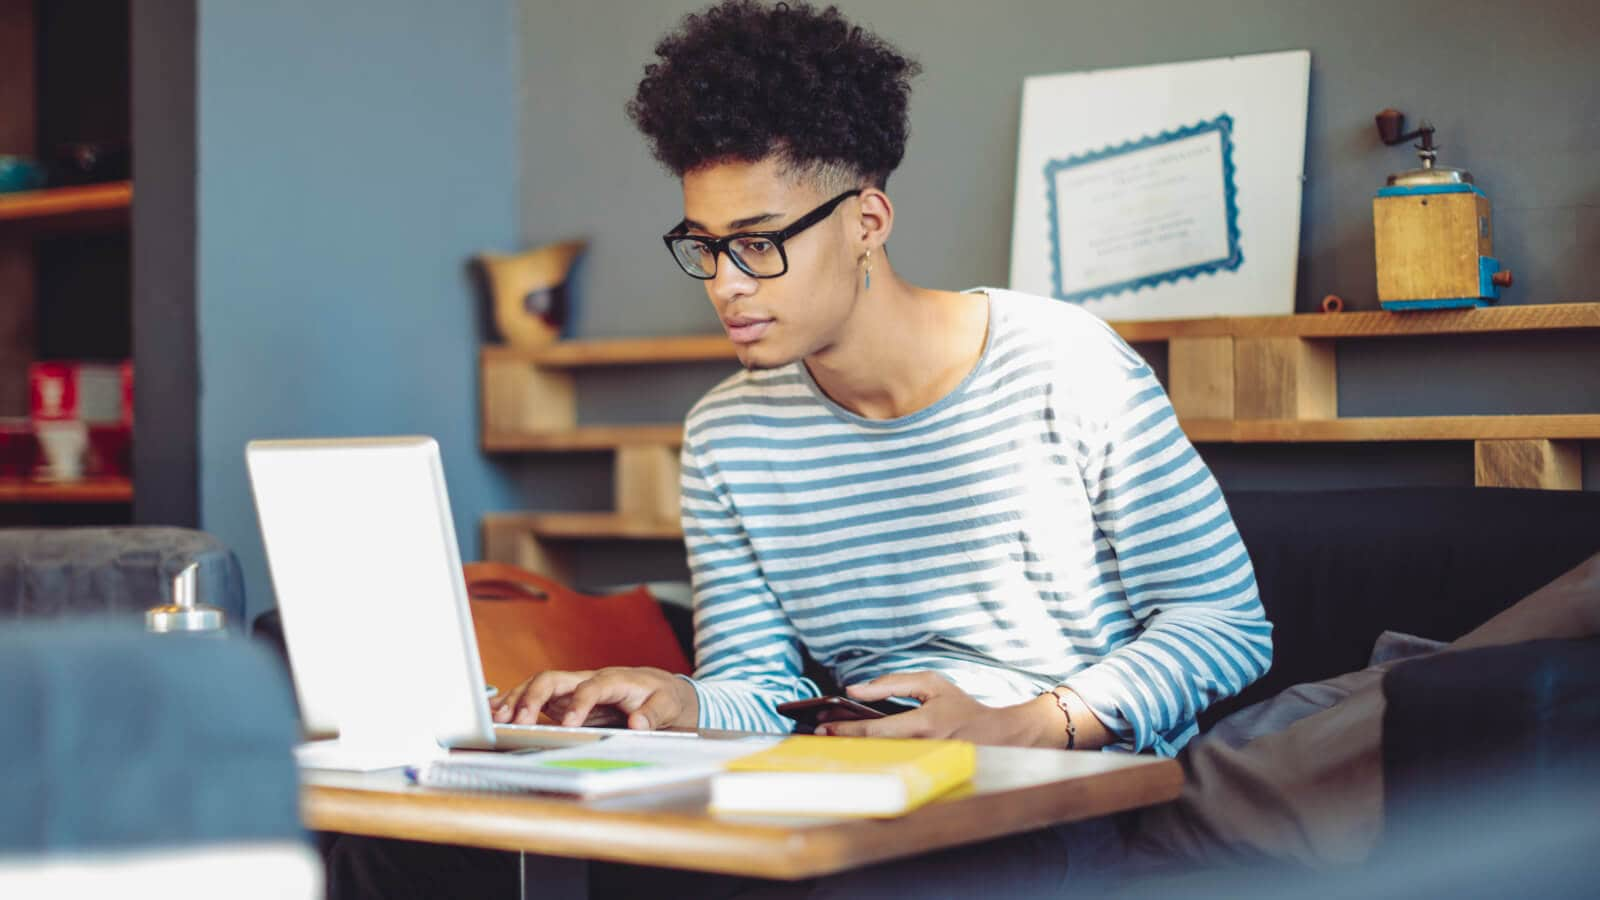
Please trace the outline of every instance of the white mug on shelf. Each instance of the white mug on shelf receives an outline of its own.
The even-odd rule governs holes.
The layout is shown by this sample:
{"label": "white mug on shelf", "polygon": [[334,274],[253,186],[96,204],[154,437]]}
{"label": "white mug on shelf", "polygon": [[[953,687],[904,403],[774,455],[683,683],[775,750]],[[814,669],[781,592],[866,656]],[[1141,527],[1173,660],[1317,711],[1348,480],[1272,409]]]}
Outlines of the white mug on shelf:
{"label": "white mug on shelf", "polygon": [[40,475],[43,479],[53,481],[75,481],[84,477],[84,464],[88,442],[88,429],[83,421],[39,421],[34,424],[41,451],[42,466]]}

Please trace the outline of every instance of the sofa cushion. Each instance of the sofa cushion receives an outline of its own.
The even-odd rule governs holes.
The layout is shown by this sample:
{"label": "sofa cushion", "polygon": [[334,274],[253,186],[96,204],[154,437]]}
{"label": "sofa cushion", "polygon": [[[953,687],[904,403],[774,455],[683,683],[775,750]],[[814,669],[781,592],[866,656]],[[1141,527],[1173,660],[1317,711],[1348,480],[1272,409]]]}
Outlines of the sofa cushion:
{"label": "sofa cushion", "polygon": [[0,529],[0,619],[102,615],[138,622],[149,607],[171,602],[171,579],[190,563],[200,563],[197,591],[200,602],[223,609],[231,629],[242,630],[245,604],[243,582],[237,558],[222,542],[205,532],[173,527],[137,526],[104,528]]}

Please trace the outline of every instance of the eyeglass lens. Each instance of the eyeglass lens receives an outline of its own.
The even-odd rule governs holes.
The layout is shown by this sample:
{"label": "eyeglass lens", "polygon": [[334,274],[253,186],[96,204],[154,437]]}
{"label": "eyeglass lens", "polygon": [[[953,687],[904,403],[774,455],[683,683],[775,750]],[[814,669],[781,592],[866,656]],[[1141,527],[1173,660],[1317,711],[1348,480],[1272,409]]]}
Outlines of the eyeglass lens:
{"label": "eyeglass lens", "polygon": [[[769,239],[756,237],[736,238],[728,243],[728,252],[736,258],[737,264],[748,273],[760,277],[769,277],[782,274],[784,270],[784,259],[776,244]],[[674,252],[686,272],[697,277],[710,278],[715,275],[717,262],[714,251],[707,240],[677,240],[673,245]]]}

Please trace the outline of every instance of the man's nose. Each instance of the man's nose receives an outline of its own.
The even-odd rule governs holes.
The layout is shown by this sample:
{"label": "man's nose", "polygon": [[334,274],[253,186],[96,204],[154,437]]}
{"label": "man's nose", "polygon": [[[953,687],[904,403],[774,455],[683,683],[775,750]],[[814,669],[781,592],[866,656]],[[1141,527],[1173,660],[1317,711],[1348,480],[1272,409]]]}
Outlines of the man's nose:
{"label": "man's nose", "polygon": [[737,266],[733,261],[730,251],[725,251],[717,256],[715,276],[707,283],[712,299],[722,305],[753,293],[756,287],[756,280]]}

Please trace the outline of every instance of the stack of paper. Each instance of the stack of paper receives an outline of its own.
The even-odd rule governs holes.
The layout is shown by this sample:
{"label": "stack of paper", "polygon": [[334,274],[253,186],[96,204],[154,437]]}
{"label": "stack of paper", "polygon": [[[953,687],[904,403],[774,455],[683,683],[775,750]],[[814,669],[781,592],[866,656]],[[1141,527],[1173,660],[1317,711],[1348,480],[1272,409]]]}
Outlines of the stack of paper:
{"label": "stack of paper", "polygon": [[412,773],[418,785],[502,792],[540,791],[594,796],[649,789],[707,778],[720,770],[730,761],[773,746],[778,739],[762,737],[730,740],[684,739],[645,735],[623,735],[577,746],[531,752],[459,752]]}

